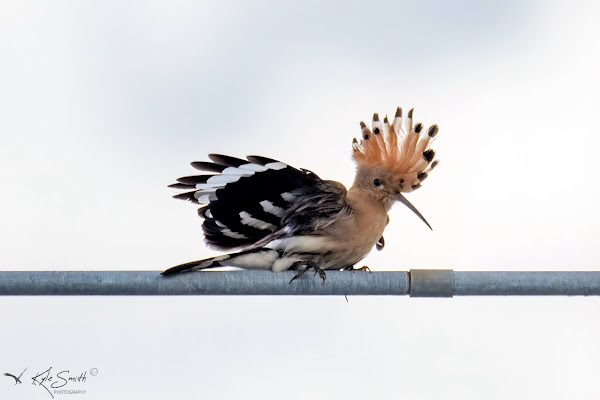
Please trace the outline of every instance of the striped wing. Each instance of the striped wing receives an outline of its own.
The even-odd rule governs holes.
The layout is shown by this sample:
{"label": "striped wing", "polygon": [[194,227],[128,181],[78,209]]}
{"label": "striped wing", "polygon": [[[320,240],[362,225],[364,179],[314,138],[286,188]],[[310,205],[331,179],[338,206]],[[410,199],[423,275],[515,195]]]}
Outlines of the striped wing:
{"label": "striped wing", "polygon": [[[301,169],[297,169],[276,160],[257,156],[248,156],[246,160],[210,153],[211,162],[193,162],[192,166],[199,170],[214,173],[181,177],[170,187],[187,190],[173,197],[205,205],[197,210],[199,215],[204,218],[203,229],[207,245],[220,249],[228,249],[250,246],[287,226],[288,230],[303,231],[318,228],[318,221],[327,213],[337,214],[345,205],[345,197],[346,191],[341,184],[322,180],[312,172]],[[320,203],[316,208],[310,204]]]}

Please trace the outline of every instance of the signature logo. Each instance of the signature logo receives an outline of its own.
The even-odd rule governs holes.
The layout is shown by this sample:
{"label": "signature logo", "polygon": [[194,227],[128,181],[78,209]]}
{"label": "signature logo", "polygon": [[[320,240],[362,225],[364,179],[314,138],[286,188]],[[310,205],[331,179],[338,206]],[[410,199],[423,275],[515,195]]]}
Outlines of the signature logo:
{"label": "signature logo", "polygon": [[3,375],[8,377],[12,377],[15,381],[15,385],[20,384],[23,382],[20,380],[22,376],[26,370],[27,368],[24,369],[18,377],[12,374],[8,373],[4,373]]}
{"label": "signature logo", "polygon": [[[69,370],[62,370],[54,374],[53,367],[49,368],[41,372],[34,374],[32,372],[30,379],[32,385],[41,388],[53,398],[57,395],[64,394],[86,394],[85,385],[91,377],[98,375],[98,369],[94,368],[87,370],[74,372]],[[4,376],[13,379],[15,385],[23,384],[23,376],[28,368],[26,368],[18,375],[7,372],[3,373]]]}

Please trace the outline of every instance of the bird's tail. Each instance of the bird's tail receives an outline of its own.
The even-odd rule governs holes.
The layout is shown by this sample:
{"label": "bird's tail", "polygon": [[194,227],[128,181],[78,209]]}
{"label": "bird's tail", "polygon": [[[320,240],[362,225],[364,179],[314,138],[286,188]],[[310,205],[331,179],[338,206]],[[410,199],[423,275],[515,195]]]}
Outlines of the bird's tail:
{"label": "bird's tail", "polygon": [[178,265],[165,270],[161,275],[170,275],[182,272],[190,272],[223,266],[230,266],[251,269],[270,269],[273,263],[280,255],[278,251],[268,248],[260,247],[237,252],[190,262]]}

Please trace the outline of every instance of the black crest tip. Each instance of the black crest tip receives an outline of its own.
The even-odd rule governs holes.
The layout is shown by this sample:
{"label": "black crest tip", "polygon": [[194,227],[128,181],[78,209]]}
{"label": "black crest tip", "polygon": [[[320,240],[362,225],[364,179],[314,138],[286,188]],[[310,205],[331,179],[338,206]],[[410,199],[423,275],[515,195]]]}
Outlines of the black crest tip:
{"label": "black crest tip", "polygon": [[438,134],[439,128],[437,124],[431,125],[428,131],[428,135],[432,138],[433,138]]}
{"label": "black crest tip", "polygon": [[429,149],[423,152],[423,156],[427,162],[431,162],[435,156],[435,152],[433,149]]}

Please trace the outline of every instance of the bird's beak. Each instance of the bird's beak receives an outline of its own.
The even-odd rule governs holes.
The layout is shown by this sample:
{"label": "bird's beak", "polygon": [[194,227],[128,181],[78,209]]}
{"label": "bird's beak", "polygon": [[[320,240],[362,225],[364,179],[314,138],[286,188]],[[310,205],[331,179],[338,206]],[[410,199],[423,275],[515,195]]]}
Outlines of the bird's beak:
{"label": "bird's beak", "polygon": [[391,197],[402,203],[406,206],[418,216],[432,231],[432,227],[430,225],[420,212],[401,194],[399,193]]}

